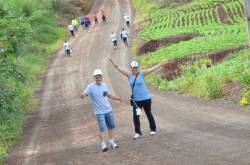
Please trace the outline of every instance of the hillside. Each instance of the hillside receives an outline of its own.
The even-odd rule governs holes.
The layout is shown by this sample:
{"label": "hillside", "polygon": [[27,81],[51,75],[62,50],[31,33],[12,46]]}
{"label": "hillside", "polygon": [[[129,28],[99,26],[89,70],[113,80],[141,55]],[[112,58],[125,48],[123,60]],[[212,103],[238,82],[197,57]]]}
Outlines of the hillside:
{"label": "hillside", "polygon": [[[136,36],[138,34],[142,37],[146,34],[155,35],[153,28],[151,33],[146,32],[148,27],[163,23],[163,19],[157,22],[155,15],[161,14],[164,18],[172,15],[164,15],[164,11],[168,12],[194,5],[199,1],[183,0],[134,0],[138,10],[134,10],[130,0],[95,0],[88,14],[93,20],[94,13],[98,12],[99,23],[92,26],[90,30],[80,27],[75,37],[70,37],[68,41],[72,50],[71,56],[67,56],[62,47],[62,40],[69,35],[64,26],[57,26],[69,23],[70,14],[65,13],[64,7],[58,5],[62,5],[63,0],[51,0],[53,8],[38,3],[50,1],[27,0],[28,3],[24,9],[32,3],[37,2],[26,16],[24,27],[32,27],[22,33],[12,32],[15,39],[20,37],[13,34],[19,34],[24,37],[11,49],[6,49],[11,37],[7,33],[0,37],[8,36],[4,43],[4,52],[9,52],[3,58],[4,70],[0,85],[5,94],[0,93],[1,113],[1,150],[5,152],[9,148],[2,164],[15,165],[45,165],[143,165],[147,164],[158,165],[192,165],[196,164],[209,165],[214,164],[225,165],[232,164],[249,165],[250,159],[250,113],[246,112],[244,107],[228,101],[223,98],[209,101],[202,98],[186,96],[186,94],[198,95],[200,90],[206,95],[199,95],[210,99],[221,97],[228,97],[225,91],[238,91],[230,93],[239,95],[238,102],[241,98],[249,77],[244,72],[248,67],[248,50],[244,41],[234,45],[230,46],[229,42],[221,48],[208,50],[206,46],[200,47],[201,52],[195,53],[196,44],[204,45],[203,32],[199,26],[194,32],[181,33],[181,27],[179,33],[167,35],[163,29],[176,31],[177,27],[162,28],[160,37],[150,37],[143,39]],[[167,90],[159,90],[151,88],[140,78],[135,85],[138,96],[148,96],[143,100],[134,102],[142,106],[143,111],[139,118],[136,114],[136,108],[129,105],[129,99],[132,91],[126,76],[130,71],[125,71],[131,62],[131,57],[141,60],[143,69],[158,62],[158,58],[169,59],[165,66],[155,72],[151,72],[152,77],[148,81]],[[17,5],[13,9],[13,4],[7,5],[11,0],[6,2],[7,13],[16,15],[9,15],[4,18],[11,23],[6,25],[10,31],[18,26],[24,16],[20,13],[16,13],[21,6],[19,1],[15,0]],[[119,34],[122,27],[126,24],[123,18],[125,12],[132,19],[136,16],[135,21],[130,28],[125,27],[129,35],[129,46],[123,44]],[[79,93],[88,88],[91,83],[96,90],[90,93],[90,97],[81,98]],[[112,32],[117,34],[118,43],[119,47],[115,48],[110,37]],[[184,50],[180,55],[167,50],[176,46]],[[103,78],[93,76],[93,71],[97,68],[102,69]],[[187,46],[189,51],[179,46],[186,42],[190,43],[198,39],[201,41]],[[142,135],[138,140],[134,140],[138,126],[140,125]],[[112,114],[105,94],[107,90],[111,93],[109,101],[112,108]],[[152,137],[153,125],[151,121],[154,117],[157,132]],[[115,120],[115,130],[111,124],[111,120],[106,119],[108,115]],[[109,144],[114,140],[120,147],[114,148]],[[105,13],[108,22],[101,20],[101,13]],[[227,24],[214,23],[213,28],[217,26],[232,26]],[[43,11],[38,21],[35,13],[41,10]],[[108,149],[104,149],[99,142],[108,144]],[[116,70],[120,67],[124,69],[122,75]],[[124,98],[123,102],[118,101],[115,96]],[[186,93],[181,95],[168,89]],[[99,121],[99,116],[105,117],[105,121]],[[112,59],[116,65],[112,65],[108,59]],[[104,113],[96,114],[96,108]],[[81,8],[77,5],[75,9],[80,12]],[[133,122],[140,118],[138,125]],[[159,50],[164,52],[157,57]],[[69,3],[76,0],[64,0]],[[36,92],[37,102],[33,97]],[[70,3],[67,7],[75,7]],[[208,46],[213,47],[210,40]],[[133,68],[132,75],[137,72]],[[40,86],[37,76],[42,82]],[[15,20],[14,27],[11,19]],[[201,82],[193,84],[195,80]],[[25,125],[22,134],[21,128]],[[187,86],[180,84],[186,82]],[[102,126],[106,131],[102,132]]]}
{"label": "hillside", "polygon": [[139,35],[142,40],[142,44],[138,44],[137,57],[145,67],[155,64],[163,60],[169,61],[162,73],[149,77],[148,82],[162,89],[174,90],[192,95],[204,97],[210,99],[224,97],[238,102],[244,97],[242,104],[247,104],[246,99],[249,104],[250,90],[250,49],[247,48],[248,38],[246,22],[244,12],[243,1],[239,0],[195,0],[185,3],[164,1],[166,2],[145,0],[133,1],[137,13],[135,21],[135,25],[144,25],[140,30]]}
{"label": "hillside", "polygon": [[51,56],[61,45],[65,37],[67,37],[67,29],[61,25],[66,25],[69,20],[83,12],[87,12],[91,4],[91,0],[44,0],[44,4],[39,0],[7,0],[9,1],[0,0],[0,25],[1,29],[0,36],[0,115],[0,162],[10,145],[11,145],[20,137],[26,118],[26,113],[36,107],[37,103],[36,99],[34,97],[36,91],[40,84],[39,75],[47,70],[48,61]]}

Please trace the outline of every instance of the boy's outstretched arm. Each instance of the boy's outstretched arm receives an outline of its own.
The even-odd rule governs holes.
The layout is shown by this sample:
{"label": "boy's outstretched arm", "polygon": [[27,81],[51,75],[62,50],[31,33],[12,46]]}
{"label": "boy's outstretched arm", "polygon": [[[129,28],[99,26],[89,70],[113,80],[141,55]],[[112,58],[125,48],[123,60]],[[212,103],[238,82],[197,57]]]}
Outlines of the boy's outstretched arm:
{"label": "boy's outstretched arm", "polygon": [[89,96],[85,93],[83,92],[82,92],[80,94],[81,99],[82,98]]}
{"label": "boy's outstretched arm", "polygon": [[123,98],[121,97],[110,95],[108,95],[109,98],[113,100],[117,100],[121,102],[123,102]]}

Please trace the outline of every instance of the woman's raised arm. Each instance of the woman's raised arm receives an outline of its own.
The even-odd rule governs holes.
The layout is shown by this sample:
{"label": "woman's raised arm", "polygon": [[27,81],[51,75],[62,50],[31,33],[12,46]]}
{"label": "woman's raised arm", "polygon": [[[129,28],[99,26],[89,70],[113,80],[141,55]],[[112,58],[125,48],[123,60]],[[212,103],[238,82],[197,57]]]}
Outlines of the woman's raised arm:
{"label": "woman's raised arm", "polygon": [[121,74],[127,77],[129,77],[129,70],[125,68],[122,68],[115,64],[112,60],[113,59],[108,58],[114,68],[118,70]]}
{"label": "woman's raised arm", "polygon": [[157,70],[159,68],[167,62],[163,61],[158,64],[148,69],[145,69],[141,71],[144,76],[148,75],[153,72]]}

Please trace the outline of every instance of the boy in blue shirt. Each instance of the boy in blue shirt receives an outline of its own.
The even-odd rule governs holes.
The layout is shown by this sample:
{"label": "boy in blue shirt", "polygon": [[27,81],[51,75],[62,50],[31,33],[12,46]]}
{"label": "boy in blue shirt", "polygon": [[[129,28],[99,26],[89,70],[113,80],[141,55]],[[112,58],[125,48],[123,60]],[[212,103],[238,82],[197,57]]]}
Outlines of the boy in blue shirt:
{"label": "boy in blue shirt", "polygon": [[118,148],[118,146],[115,142],[113,136],[113,132],[115,127],[115,123],[114,119],[111,105],[108,100],[108,98],[115,100],[118,100],[122,102],[122,97],[112,96],[106,84],[102,82],[103,74],[101,70],[100,69],[96,69],[93,74],[95,82],[91,83],[87,87],[81,95],[82,99],[83,98],[87,96],[90,96],[91,98],[93,110],[96,115],[97,122],[99,127],[99,131],[100,143],[102,151],[105,152],[108,150],[107,146],[104,140],[103,141],[103,136],[107,129],[108,129],[109,143],[112,147],[113,149]]}

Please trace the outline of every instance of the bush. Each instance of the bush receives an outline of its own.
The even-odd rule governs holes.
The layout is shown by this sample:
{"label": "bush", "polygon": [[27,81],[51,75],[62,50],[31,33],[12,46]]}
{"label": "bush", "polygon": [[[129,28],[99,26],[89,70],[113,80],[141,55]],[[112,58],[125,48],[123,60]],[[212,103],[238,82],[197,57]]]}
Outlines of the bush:
{"label": "bush", "polygon": [[244,86],[246,90],[245,90],[242,100],[240,102],[241,105],[249,105],[250,103],[250,69],[245,70],[242,74],[241,73],[240,80]]}
{"label": "bush", "polygon": [[250,89],[248,89],[248,90],[244,95],[240,102],[240,105],[249,105],[250,103]]}
{"label": "bush", "polygon": [[181,78],[177,80],[179,81],[176,81],[178,85],[177,86],[177,90],[182,93],[188,93],[194,88],[192,87],[196,84],[194,84],[195,76],[184,76]]}
{"label": "bush", "polygon": [[250,69],[248,68],[247,70],[243,71],[244,72],[240,74],[240,80],[244,86],[249,87],[250,89]]}
{"label": "bush", "polygon": [[6,60],[0,61],[0,118],[0,162],[1,160],[1,156],[6,152],[7,146],[20,136],[21,132],[22,124],[24,120],[24,112],[23,110],[24,106],[23,99],[22,101],[23,95],[21,94],[22,88],[20,88],[20,86],[24,81],[25,83],[25,77],[19,67],[10,62],[5,59]]}
{"label": "bush", "polygon": [[208,98],[211,99],[219,98],[224,96],[224,90],[222,85],[220,81],[220,78],[217,77],[217,75],[208,75],[205,80],[206,81],[206,85],[205,85]]}

